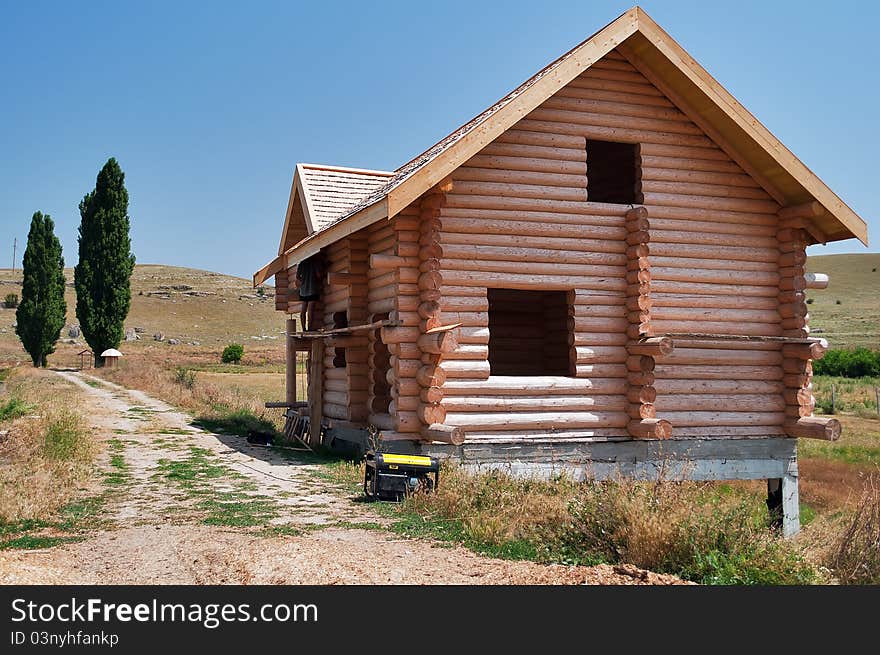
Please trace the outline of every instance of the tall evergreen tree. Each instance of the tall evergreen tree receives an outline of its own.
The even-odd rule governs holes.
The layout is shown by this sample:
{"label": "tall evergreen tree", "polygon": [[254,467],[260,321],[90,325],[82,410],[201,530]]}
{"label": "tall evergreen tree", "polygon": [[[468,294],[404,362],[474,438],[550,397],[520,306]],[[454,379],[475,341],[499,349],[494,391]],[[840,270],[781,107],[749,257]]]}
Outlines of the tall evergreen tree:
{"label": "tall evergreen tree", "polygon": [[81,224],[79,228],[79,261],[75,269],[75,285],[77,296],[76,312],[84,338],[94,352],[96,368],[103,366],[104,361],[100,354],[107,349],[118,347],[123,337],[123,325],[129,311],[131,299],[130,278],[135,262],[129,236],[128,194],[124,184],[124,174],[115,158],[110,158],[98,174],[95,189],[84,197],[80,204]]}
{"label": "tall evergreen tree", "polygon": [[54,233],[54,224],[50,216],[37,211],[32,218],[25,252],[23,258],[23,276],[22,297],[16,313],[16,331],[24,347],[31,357],[35,367],[47,366],[47,355],[53,353],[66,317],[64,263],[60,241]]}

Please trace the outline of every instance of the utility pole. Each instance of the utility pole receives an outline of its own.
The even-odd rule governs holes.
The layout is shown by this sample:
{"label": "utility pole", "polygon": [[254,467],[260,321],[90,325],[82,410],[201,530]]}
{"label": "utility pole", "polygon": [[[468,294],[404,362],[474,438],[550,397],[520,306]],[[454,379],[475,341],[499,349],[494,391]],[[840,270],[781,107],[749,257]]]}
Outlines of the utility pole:
{"label": "utility pole", "polygon": [[17,242],[17,238],[14,238],[13,251],[12,268],[12,272],[14,276],[15,271],[16,257]]}

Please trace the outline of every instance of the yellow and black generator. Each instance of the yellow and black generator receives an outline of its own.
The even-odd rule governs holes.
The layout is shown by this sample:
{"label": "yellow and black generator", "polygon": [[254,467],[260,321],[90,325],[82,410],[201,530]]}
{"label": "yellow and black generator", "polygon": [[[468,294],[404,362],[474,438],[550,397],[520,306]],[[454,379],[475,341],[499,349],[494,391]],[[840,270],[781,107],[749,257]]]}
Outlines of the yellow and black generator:
{"label": "yellow and black generator", "polygon": [[409,494],[419,490],[430,492],[437,488],[439,481],[439,460],[434,457],[370,452],[366,456],[364,491],[367,498],[373,500],[382,500],[401,501]]}

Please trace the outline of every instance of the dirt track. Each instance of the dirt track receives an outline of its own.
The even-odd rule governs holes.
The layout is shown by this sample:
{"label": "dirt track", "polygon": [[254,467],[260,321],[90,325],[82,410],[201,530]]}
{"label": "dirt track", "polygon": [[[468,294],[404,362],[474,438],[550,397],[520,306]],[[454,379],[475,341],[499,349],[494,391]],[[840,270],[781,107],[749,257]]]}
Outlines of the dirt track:
{"label": "dirt track", "polygon": [[[248,445],[244,439],[206,432],[190,426],[191,418],[144,394],[74,372],[57,373],[83,390],[87,405],[82,408],[109,449],[100,466],[108,474],[118,473],[120,480],[104,504],[103,521],[81,541],[44,550],[0,552],[0,583],[51,584],[600,584],[668,584],[676,579],[631,569],[548,566],[480,557],[462,548],[427,541],[401,539],[385,529],[349,527],[379,521],[368,507],[318,476],[319,466],[268,448]],[[234,498],[233,507],[266,515],[264,527],[205,524],[218,498]],[[221,512],[218,522],[235,522]]]}

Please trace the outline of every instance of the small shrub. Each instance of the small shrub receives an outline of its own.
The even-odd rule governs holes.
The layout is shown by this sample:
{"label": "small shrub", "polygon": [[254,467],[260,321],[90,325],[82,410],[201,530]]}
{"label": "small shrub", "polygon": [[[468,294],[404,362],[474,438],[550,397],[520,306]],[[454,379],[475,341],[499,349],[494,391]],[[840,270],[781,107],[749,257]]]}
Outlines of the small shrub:
{"label": "small shrub", "polygon": [[257,286],[256,292],[258,296],[263,297],[265,296],[265,290],[263,286],[259,286],[258,288]]}
{"label": "small shrub", "polygon": [[872,485],[866,488],[854,513],[839,534],[831,551],[828,565],[842,584],[880,584],[880,490]]}
{"label": "small shrub", "polygon": [[73,411],[66,409],[60,409],[47,419],[44,448],[45,453],[47,457],[58,460],[71,460],[79,458],[87,453],[83,451],[88,448],[87,436],[82,418]]}
{"label": "small shrub", "polygon": [[233,343],[227,346],[223,351],[221,357],[222,363],[232,363],[236,364],[240,362],[245,350],[241,344]]}
{"label": "small shrub", "polygon": [[182,367],[178,367],[174,373],[174,382],[188,389],[193,389],[195,385],[196,377],[195,371]]}
{"label": "small shrub", "polygon": [[7,308],[17,308],[19,303],[19,298],[17,294],[13,293],[10,293],[5,296],[4,301],[4,306]]}
{"label": "small shrub", "polygon": [[584,551],[597,561],[623,562],[659,572],[671,573],[704,584],[802,584],[814,580],[813,569],[802,560],[788,543],[771,536],[753,498],[722,498],[709,487],[687,482],[663,482],[648,484],[623,480],[618,482],[588,483],[570,505],[571,520],[567,537],[571,549]]}
{"label": "small shrub", "polygon": [[806,304],[813,304],[814,300],[813,298],[809,298],[806,300]]}
{"label": "small shrub", "polygon": [[842,303],[842,301],[840,300],[836,300],[835,303],[837,305],[841,305]]}
{"label": "small shrub", "polygon": [[823,375],[852,378],[871,377],[880,376],[880,351],[873,351],[862,347],[851,350],[834,349],[827,352],[824,358],[813,362],[814,374]]}
{"label": "small shrub", "polygon": [[0,421],[11,420],[23,416],[31,411],[31,407],[19,398],[17,397],[12,397],[4,404],[0,404]]}
{"label": "small shrub", "polygon": [[835,413],[830,396],[828,397],[816,398],[815,409],[818,413],[825,415],[830,415]]}

